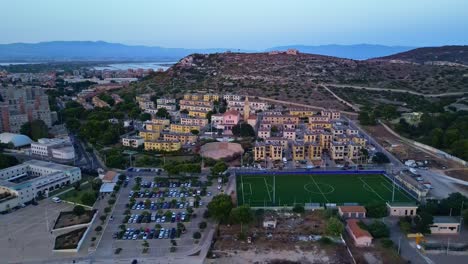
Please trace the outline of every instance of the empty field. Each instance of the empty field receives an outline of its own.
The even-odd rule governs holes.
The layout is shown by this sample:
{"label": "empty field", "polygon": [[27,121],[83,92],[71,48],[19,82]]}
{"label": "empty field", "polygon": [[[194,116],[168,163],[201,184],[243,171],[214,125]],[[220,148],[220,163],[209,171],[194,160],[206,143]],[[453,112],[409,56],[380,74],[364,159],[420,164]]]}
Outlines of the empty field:
{"label": "empty field", "polygon": [[[309,174],[287,175],[260,175],[238,175],[236,179],[237,181],[237,197],[239,205],[248,204],[251,206],[291,206],[295,203],[334,203],[338,204],[349,203],[355,203],[364,204],[374,201],[392,201],[393,183],[383,175],[377,174]],[[414,201],[414,199],[404,191],[395,186],[394,202],[405,202]]]}

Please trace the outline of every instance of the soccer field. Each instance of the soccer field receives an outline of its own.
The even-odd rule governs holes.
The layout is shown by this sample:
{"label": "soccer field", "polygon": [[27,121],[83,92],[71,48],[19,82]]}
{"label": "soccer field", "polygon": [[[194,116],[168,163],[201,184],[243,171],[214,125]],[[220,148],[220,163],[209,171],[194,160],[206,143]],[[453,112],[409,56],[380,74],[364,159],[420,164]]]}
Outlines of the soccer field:
{"label": "soccer field", "polygon": [[[283,175],[267,175],[257,174],[247,175],[245,174],[236,176],[237,186],[237,199],[239,205],[248,204],[253,207],[270,206],[293,206],[294,203],[334,203],[338,204],[349,203],[354,203],[365,204],[372,201],[392,201],[393,183],[383,175],[379,174],[305,174]],[[395,186],[394,202],[411,202],[415,200],[408,194],[397,186]]]}

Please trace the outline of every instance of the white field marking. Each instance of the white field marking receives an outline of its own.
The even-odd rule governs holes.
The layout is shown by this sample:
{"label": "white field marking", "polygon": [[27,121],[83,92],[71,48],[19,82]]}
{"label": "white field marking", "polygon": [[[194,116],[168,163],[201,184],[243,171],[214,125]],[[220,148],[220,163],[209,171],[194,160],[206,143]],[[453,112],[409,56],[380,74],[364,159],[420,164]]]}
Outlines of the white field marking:
{"label": "white field marking", "polygon": [[[397,192],[401,193],[405,196],[411,200],[412,200],[414,199],[410,197],[404,192],[406,191],[401,191],[399,187],[397,186],[399,185],[395,185],[395,192]],[[387,182],[381,182],[381,184],[391,192],[393,192],[393,190],[388,187],[387,184],[390,184]],[[393,185],[392,183],[391,185]]]}
{"label": "white field marking", "polygon": [[375,191],[372,187],[365,182],[361,177],[358,177],[359,180],[365,184],[363,185],[365,185],[375,194],[381,199],[384,201],[387,201],[382,197],[376,192]]}
{"label": "white field marking", "polygon": [[325,195],[321,190],[320,188],[314,179],[310,174],[309,176],[312,180],[313,181],[317,188],[320,192],[327,202],[328,204],[329,202],[329,201]]}
{"label": "white field marking", "polygon": [[265,184],[265,188],[266,187],[269,198],[270,203],[272,200],[270,193],[270,191],[268,187],[267,181],[266,180],[264,176],[263,179]]}

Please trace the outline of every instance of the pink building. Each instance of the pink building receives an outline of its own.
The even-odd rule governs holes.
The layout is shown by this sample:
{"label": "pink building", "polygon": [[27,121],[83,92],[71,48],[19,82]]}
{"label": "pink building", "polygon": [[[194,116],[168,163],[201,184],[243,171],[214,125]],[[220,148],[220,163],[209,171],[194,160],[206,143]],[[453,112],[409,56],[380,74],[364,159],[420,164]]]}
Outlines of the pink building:
{"label": "pink building", "polygon": [[366,247],[371,246],[373,238],[371,234],[367,231],[362,229],[358,224],[359,220],[355,219],[350,219],[345,222],[347,222],[346,229],[349,234],[353,240],[356,246],[361,247]]}
{"label": "pink building", "polygon": [[240,119],[240,114],[238,111],[234,110],[229,110],[223,114],[223,124],[222,124],[224,132],[222,133],[228,135],[232,135],[232,128],[239,123]]}

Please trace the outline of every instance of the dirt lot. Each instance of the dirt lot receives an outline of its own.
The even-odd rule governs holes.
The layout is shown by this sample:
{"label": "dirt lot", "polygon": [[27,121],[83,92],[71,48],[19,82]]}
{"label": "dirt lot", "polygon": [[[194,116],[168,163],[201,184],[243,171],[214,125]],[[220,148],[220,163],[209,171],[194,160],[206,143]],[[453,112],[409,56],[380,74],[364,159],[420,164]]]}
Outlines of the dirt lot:
{"label": "dirt lot", "polygon": [[406,263],[397,253],[396,251],[390,248],[384,248],[378,239],[373,241],[372,247],[355,247],[353,242],[351,238],[345,232],[344,237],[345,241],[346,240],[350,250],[352,252],[353,256],[357,263],[383,264],[389,263],[396,264],[402,264]]}
{"label": "dirt lot", "polygon": [[431,154],[410,146],[403,142],[401,140],[390,133],[381,125],[374,126],[368,126],[364,129],[372,136],[384,147],[402,161],[410,159],[418,161],[426,160],[429,162],[428,166],[432,168],[441,169],[444,167],[449,168],[459,168],[462,166],[460,164],[446,160]]}
{"label": "dirt lot", "polygon": [[[287,260],[302,263],[352,263],[344,245],[337,244],[325,245],[318,242],[307,241],[309,235],[319,235],[324,233],[325,225],[325,213],[320,211],[310,212],[304,217],[292,214],[280,214],[274,216],[278,221],[276,229],[266,229],[262,227],[262,221],[258,220],[249,226],[243,226],[244,234],[252,238],[252,243],[248,244],[245,238],[239,238],[241,231],[241,225],[226,226],[221,224],[213,249],[213,253],[222,258],[211,263],[252,263],[256,262],[265,263],[273,263],[272,260]],[[275,215],[268,212],[267,215]]]}
{"label": "dirt lot", "polygon": [[85,211],[85,214],[81,216],[78,216],[73,213],[73,211],[69,212],[61,212],[57,219],[55,224],[54,229],[71,226],[80,224],[84,224],[90,222],[93,217],[95,212],[97,211],[94,210]]}
{"label": "dirt lot", "polygon": [[468,182],[468,169],[461,169],[457,170],[450,170],[443,172],[447,175],[451,177],[456,178],[461,180],[466,181]]}

